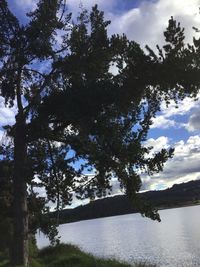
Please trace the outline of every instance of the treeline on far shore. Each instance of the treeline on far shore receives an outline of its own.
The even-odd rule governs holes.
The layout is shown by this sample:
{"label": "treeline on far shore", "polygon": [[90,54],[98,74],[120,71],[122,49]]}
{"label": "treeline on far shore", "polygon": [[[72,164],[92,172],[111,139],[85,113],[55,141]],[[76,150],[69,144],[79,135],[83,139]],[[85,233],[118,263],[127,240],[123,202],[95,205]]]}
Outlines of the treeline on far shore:
{"label": "treeline on far shore", "polygon": [[[135,213],[137,212],[137,210],[132,202],[124,195],[116,195],[118,196],[109,197],[92,201],[86,205],[82,205],[72,209],[65,209],[62,211],[60,211],[60,224],[65,223],[97,218]],[[185,183],[180,184],[176,184],[172,187],[168,189],[164,190],[156,191],[151,191],[140,193],[141,197],[159,209],[177,207],[191,205],[200,203],[200,180],[196,180]],[[56,216],[56,212],[52,214]]]}

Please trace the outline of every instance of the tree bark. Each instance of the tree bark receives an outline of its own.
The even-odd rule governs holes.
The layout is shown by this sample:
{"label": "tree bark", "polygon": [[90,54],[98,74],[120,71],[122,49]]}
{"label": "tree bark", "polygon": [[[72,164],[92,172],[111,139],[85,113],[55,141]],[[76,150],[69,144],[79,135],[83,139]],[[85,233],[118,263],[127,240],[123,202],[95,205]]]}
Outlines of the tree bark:
{"label": "tree bark", "polygon": [[14,220],[13,239],[13,243],[12,262],[13,266],[21,265],[28,266],[28,214],[27,199],[26,166],[27,154],[25,120],[23,113],[20,111],[16,117],[15,131],[14,136],[14,164],[13,187],[13,214]]}

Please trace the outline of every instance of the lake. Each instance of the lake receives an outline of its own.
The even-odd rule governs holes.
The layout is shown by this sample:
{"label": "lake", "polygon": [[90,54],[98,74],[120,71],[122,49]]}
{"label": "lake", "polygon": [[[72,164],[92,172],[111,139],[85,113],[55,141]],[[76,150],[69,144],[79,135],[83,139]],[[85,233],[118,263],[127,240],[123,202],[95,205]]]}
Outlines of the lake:
{"label": "lake", "polygon": [[[159,266],[164,267],[189,267],[200,266],[200,206],[189,207],[161,210],[160,214],[162,222],[160,223],[142,217],[138,214],[133,214],[110,217],[84,221],[66,224],[59,226],[59,233],[62,242],[74,244],[78,246],[83,250],[97,256],[104,257],[113,257],[120,260],[129,262],[138,261],[146,261],[151,263],[155,263]],[[49,244],[47,239],[41,234],[37,235],[38,247],[43,247]]]}

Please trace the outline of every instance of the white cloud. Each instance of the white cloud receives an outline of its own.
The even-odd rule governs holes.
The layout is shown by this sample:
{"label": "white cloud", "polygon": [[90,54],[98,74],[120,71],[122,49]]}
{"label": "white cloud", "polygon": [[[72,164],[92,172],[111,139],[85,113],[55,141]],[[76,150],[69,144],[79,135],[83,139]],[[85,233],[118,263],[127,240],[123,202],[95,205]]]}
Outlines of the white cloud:
{"label": "white cloud", "polygon": [[[200,135],[190,136],[186,142],[182,140],[174,144],[175,150],[173,159],[168,160],[164,167],[164,171],[151,177],[147,177],[143,176],[143,189],[155,189],[159,187],[165,188],[170,187],[175,183],[179,183],[186,182],[192,180],[200,179],[200,167],[199,163],[200,155],[200,138]],[[153,141],[158,144],[160,143],[157,139]],[[164,136],[163,140],[167,140]],[[150,143],[152,142],[150,138]]]}
{"label": "white cloud", "polygon": [[118,195],[124,193],[124,190],[120,188],[120,183],[117,178],[113,178],[111,181],[112,187],[111,195]]}
{"label": "white cloud", "polygon": [[198,110],[198,113],[193,114],[190,118],[189,120],[187,129],[190,131],[199,131],[200,129],[200,114]]}
{"label": "white cloud", "polygon": [[0,144],[2,139],[2,138],[4,134],[4,131],[0,130]]}
{"label": "white cloud", "polygon": [[[184,100],[180,101],[177,105],[173,100],[167,107],[164,102],[162,103],[161,108],[161,115],[159,115],[155,118],[153,120],[153,124],[150,128],[155,128],[166,129],[172,127],[180,128],[180,127],[184,128],[190,132],[200,131],[200,93],[199,95],[198,93],[196,101],[192,98],[186,97]],[[178,123],[175,118],[177,116],[185,116],[183,115],[189,116],[188,123]]]}
{"label": "white cloud", "polygon": [[0,97],[0,127],[3,126],[7,125],[11,125],[14,124],[15,120],[15,111],[16,113],[15,107],[9,108],[10,107],[5,107],[5,101],[3,97]]}
{"label": "white cloud", "polygon": [[181,115],[185,115],[187,114],[199,106],[200,106],[200,94],[198,94],[197,99],[195,102],[194,99],[189,97],[187,97],[181,101],[177,104],[173,101],[171,101],[171,102],[168,106],[163,102],[161,106],[161,111],[165,118],[168,118],[172,116]]}
{"label": "white cloud", "polygon": [[149,147],[153,147],[152,151],[154,152],[158,152],[159,151],[163,148],[167,149],[168,147],[169,149],[169,138],[165,136],[160,136],[160,137],[156,139],[152,138],[148,139],[145,143],[145,146]]}
{"label": "white cloud", "polygon": [[188,122],[185,126],[188,131],[190,132],[194,132],[198,131],[199,133],[200,129],[200,103],[198,107],[197,106],[193,113],[189,118]]}
{"label": "white cloud", "polygon": [[168,119],[161,115],[160,116],[156,116],[153,120],[153,125],[152,123],[151,128],[155,128],[166,129],[172,127],[176,127],[177,125],[177,124],[174,120]]}
{"label": "white cloud", "polygon": [[[200,126],[200,122],[198,122],[199,118],[200,106],[200,94],[198,94],[197,99],[195,102],[193,98],[191,98],[187,97],[181,101],[177,104],[173,101],[167,106],[164,102],[161,105],[161,110],[160,114],[156,116],[153,120],[153,125],[152,123],[151,128],[156,128],[165,129],[173,127],[180,128],[184,128],[189,131],[193,131],[198,130]],[[187,123],[178,123],[175,118],[177,116],[185,116],[183,115],[190,116],[189,122]]]}
{"label": "white cloud", "polygon": [[129,38],[134,40],[143,45],[149,44],[152,48],[164,41],[163,33],[166,27],[171,16],[173,16],[178,21],[180,21],[182,26],[185,27],[187,39],[186,37],[186,42],[191,42],[194,32],[192,29],[193,26],[198,27],[200,26],[199,16],[198,12],[198,8],[200,5],[200,0],[160,0],[158,1],[141,1],[141,4],[136,8],[130,10],[121,15],[109,14],[112,21],[110,32],[126,33]]}

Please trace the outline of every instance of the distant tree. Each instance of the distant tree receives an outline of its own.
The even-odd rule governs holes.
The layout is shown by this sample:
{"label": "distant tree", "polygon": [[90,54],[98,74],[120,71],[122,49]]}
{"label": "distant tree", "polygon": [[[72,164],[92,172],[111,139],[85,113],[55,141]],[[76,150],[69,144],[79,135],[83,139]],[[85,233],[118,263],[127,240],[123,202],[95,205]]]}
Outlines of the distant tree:
{"label": "distant tree", "polygon": [[[35,10],[28,14],[28,23],[24,25],[11,13],[6,0],[1,0],[0,5],[0,93],[5,99],[5,105],[10,108],[15,104],[17,108],[16,121],[12,127],[7,127],[7,133],[13,140],[13,154],[9,159],[13,161],[12,180],[13,242],[12,265],[28,265],[28,237],[30,230],[41,226],[37,209],[44,210],[47,200],[55,201],[58,210],[71,203],[73,192],[82,199],[105,195],[109,189],[112,177],[117,177],[129,198],[135,203],[143,215],[159,220],[157,211],[139,199],[137,193],[141,186],[140,172],[154,173],[162,170],[164,164],[173,153],[173,149],[163,149],[152,157],[148,155],[151,149],[144,144],[153,118],[160,109],[160,102],[181,99],[187,96],[196,96],[199,89],[199,58],[200,40],[194,40],[194,46],[185,46],[183,29],[172,18],[165,34],[167,44],[161,50],[158,46],[158,56],[148,47],[149,54],[145,54],[138,44],[127,39],[126,35],[107,35],[107,26],[111,23],[104,20],[104,15],[95,5],[89,15],[84,9],[74,24],[71,20],[71,15],[65,13],[65,4],[57,0],[39,0]],[[35,190],[37,186],[46,188],[46,199],[39,198]],[[117,66],[118,74],[114,75],[110,70],[111,65]],[[92,178],[83,174],[93,170],[94,174]]]}

